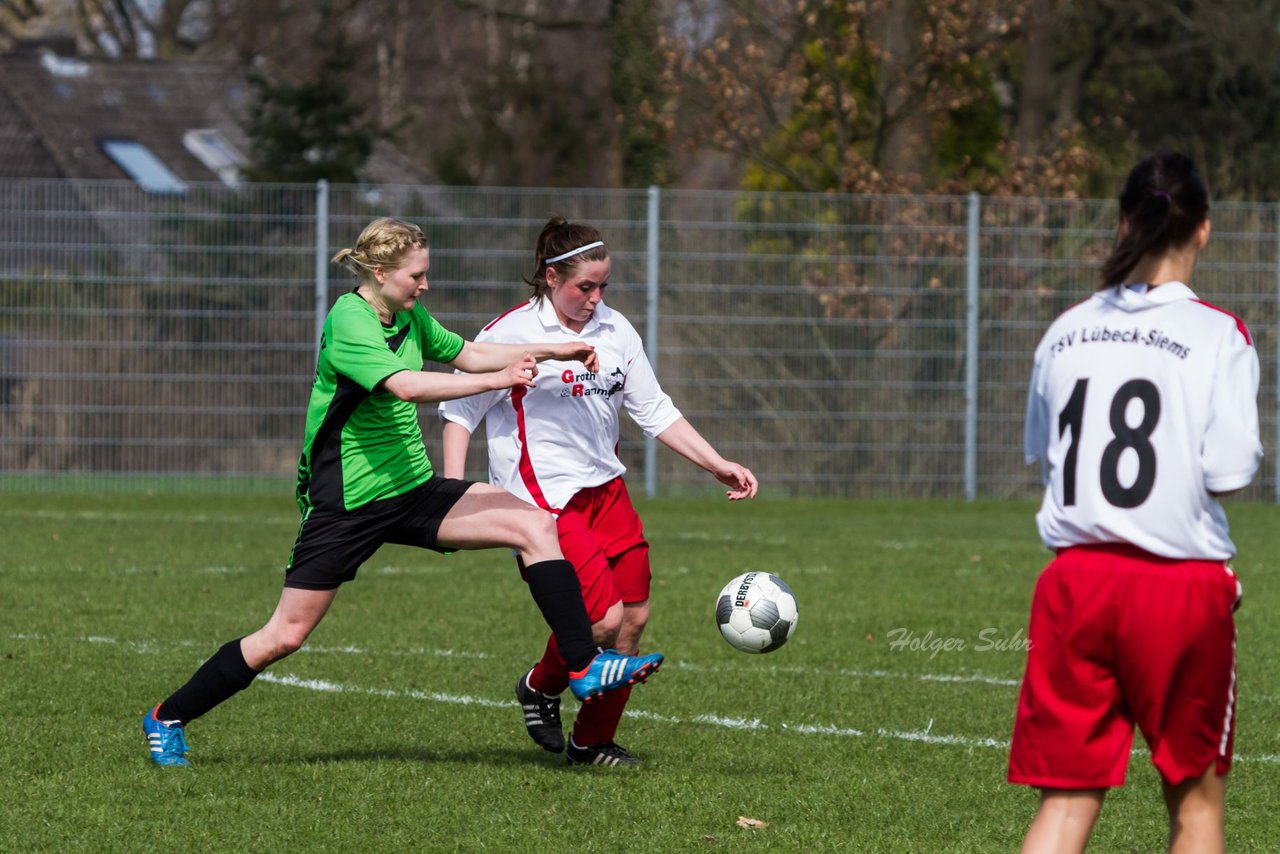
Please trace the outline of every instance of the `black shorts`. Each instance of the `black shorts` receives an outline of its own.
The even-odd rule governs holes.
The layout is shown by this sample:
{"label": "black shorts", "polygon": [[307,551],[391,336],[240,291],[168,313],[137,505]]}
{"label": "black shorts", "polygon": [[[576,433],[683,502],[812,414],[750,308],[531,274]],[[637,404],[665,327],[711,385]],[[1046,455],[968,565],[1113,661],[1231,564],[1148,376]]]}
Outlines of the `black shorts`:
{"label": "black shorts", "polygon": [[415,546],[446,553],[436,542],[440,525],[447,514],[473,483],[467,481],[437,476],[401,495],[371,502],[349,511],[314,511],[302,522],[286,571],[284,587],[321,590],[333,589],[355,578],[358,568],[385,543]]}

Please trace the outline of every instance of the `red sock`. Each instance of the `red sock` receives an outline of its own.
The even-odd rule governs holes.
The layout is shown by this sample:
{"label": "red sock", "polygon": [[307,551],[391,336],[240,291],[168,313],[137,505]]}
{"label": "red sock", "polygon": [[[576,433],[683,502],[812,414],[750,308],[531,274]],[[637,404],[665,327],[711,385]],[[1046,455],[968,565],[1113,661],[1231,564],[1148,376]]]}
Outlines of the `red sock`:
{"label": "red sock", "polygon": [[554,634],[548,640],[542,659],[535,664],[528,680],[530,687],[537,691],[553,696],[563,693],[569,686],[569,667],[561,655]]}
{"label": "red sock", "polygon": [[582,706],[577,713],[572,736],[574,743],[581,747],[590,746],[613,741],[632,688],[629,686],[607,692]]}

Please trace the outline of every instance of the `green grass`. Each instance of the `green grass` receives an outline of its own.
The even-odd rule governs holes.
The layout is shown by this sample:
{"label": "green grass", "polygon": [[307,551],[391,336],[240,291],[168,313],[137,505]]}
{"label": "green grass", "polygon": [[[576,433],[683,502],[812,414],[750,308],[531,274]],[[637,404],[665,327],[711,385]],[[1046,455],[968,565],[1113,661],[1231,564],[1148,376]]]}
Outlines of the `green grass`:
{"label": "green grass", "polygon": [[[16,851],[360,851],[491,850],[982,852],[1015,850],[1035,806],[1035,792],[1002,782],[1022,656],[1020,640],[1034,579],[1048,557],[1035,536],[1031,504],[760,500],[745,507],[701,499],[641,503],[654,561],[653,614],[645,648],[665,651],[669,665],[634,696],[618,739],[649,762],[640,772],[570,768],[526,739],[510,692],[516,676],[540,653],[546,632],[508,556],[502,550],[443,556],[386,546],[345,589],[305,650],[273,667],[255,686],[189,727],[193,769],[157,769],[148,764],[138,719],[223,642],[260,626],[275,604],[297,517],[287,495],[5,494],[0,499],[0,848]],[[1280,787],[1280,636],[1275,621],[1280,534],[1273,506],[1230,506],[1246,597],[1239,616],[1241,685],[1235,765],[1228,792],[1228,844],[1233,851],[1273,851]],[[730,577],[747,569],[773,570],[790,582],[800,603],[801,620],[793,642],[770,656],[746,656],[727,647],[712,625],[715,594]],[[1162,851],[1166,832],[1157,778],[1145,752],[1134,752],[1128,785],[1109,796],[1091,851]],[[758,830],[737,827],[739,815],[769,823]]]}

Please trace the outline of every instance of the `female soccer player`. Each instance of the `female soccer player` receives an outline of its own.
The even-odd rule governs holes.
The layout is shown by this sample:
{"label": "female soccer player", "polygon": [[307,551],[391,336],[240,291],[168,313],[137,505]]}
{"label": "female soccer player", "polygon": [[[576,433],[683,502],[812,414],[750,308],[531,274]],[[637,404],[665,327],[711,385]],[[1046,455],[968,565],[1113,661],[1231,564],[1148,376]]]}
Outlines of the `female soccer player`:
{"label": "female soccer player", "polygon": [[1028,656],[1011,747],[1008,780],[1042,788],[1040,805],[1022,846],[1024,852],[1083,851],[1108,787],[1123,785],[1135,723],[1150,747],[1170,817],[1170,851],[1222,852],[1225,779],[1231,762],[1235,690],[1234,621],[1241,588],[1227,562],[1236,554],[1219,496],[1247,486],[1261,459],[1256,402],[1260,365],[1243,321],[1197,298],[1187,283],[1210,234],[1206,187],[1188,157],[1159,151],[1136,164],[1122,189],[1116,244],[1102,271],[1103,289],[1056,319],[1036,350],[1026,418],[1026,457],[1043,465],[1046,489],[1037,521],[1042,540],[1058,554],[1038,579],[1031,607]]}
{"label": "female soccer player", "polygon": [[[727,461],[684,419],[657,382],[638,335],[626,318],[603,303],[612,263],[596,228],[555,217],[546,224],[537,240],[531,299],[485,326],[476,341],[503,343],[521,350],[535,340],[592,346],[600,364],[583,370],[565,360],[552,361],[536,383],[494,389],[471,397],[443,402],[445,476],[462,477],[470,435],[482,421],[486,424],[491,481],[556,516],[561,548],[577,570],[597,642],[633,656],[649,615],[650,570],[648,544],[622,478],[625,468],[617,456],[620,411],[623,407],[645,432],[704,469],[729,488],[729,500],[755,498],[758,487],[755,475],[738,463]],[[569,764],[634,765],[641,761],[613,742],[630,691],[616,691],[580,710],[566,748],[559,715],[560,697],[569,674],[557,638],[552,637],[541,660],[517,681],[516,692],[530,737],[547,751],[566,751]]]}
{"label": "female soccer player", "polygon": [[[284,589],[274,613],[262,629],[223,645],[181,688],[143,717],[152,760],[161,765],[187,765],[184,726],[249,685],[261,670],[299,649],[329,608],[341,585],[354,579],[360,565],[387,541],[441,551],[507,546],[519,552],[532,594],[570,662],[572,690],[582,701],[643,680],[661,664],[661,654],[639,657],[597,652],[574,570],[562,557],[551,515],[496,487],[435,476],[423,445],[415,406],[490,390],[534,387],[540,360],[553,359],[593,370],[599,361],[587,342],[529,343],[522,346],[469,342],[442,327],[418,302],[428,288],[429,251],[419,227],[394,219],[378,219],[366,226],[353,249],[342,249],[333,260],[346,265],[358,277],[358,288],[338,299],[326,318],[308,411],[296,493],[303,519],[285,572]],[[426,359],[456,366],[462,373],[423,372]]]}

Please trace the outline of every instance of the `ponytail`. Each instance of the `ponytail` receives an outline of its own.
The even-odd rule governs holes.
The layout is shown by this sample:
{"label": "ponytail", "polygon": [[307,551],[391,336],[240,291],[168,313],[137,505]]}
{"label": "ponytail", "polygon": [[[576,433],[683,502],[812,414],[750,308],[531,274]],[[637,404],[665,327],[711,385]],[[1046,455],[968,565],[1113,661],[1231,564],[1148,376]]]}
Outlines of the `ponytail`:
{"label": "ponytail", "polygon": [[1203,181],[1190,158],[1180,154],[1160,151],[1143,159],[1130,172],[1120,195],[1120,212],[1125,228],[1101,271],[1102,286],[1107,287],[1121,283],[1147,254],[1160,254],[1187,243],[1208,216],[1208,195]]}

